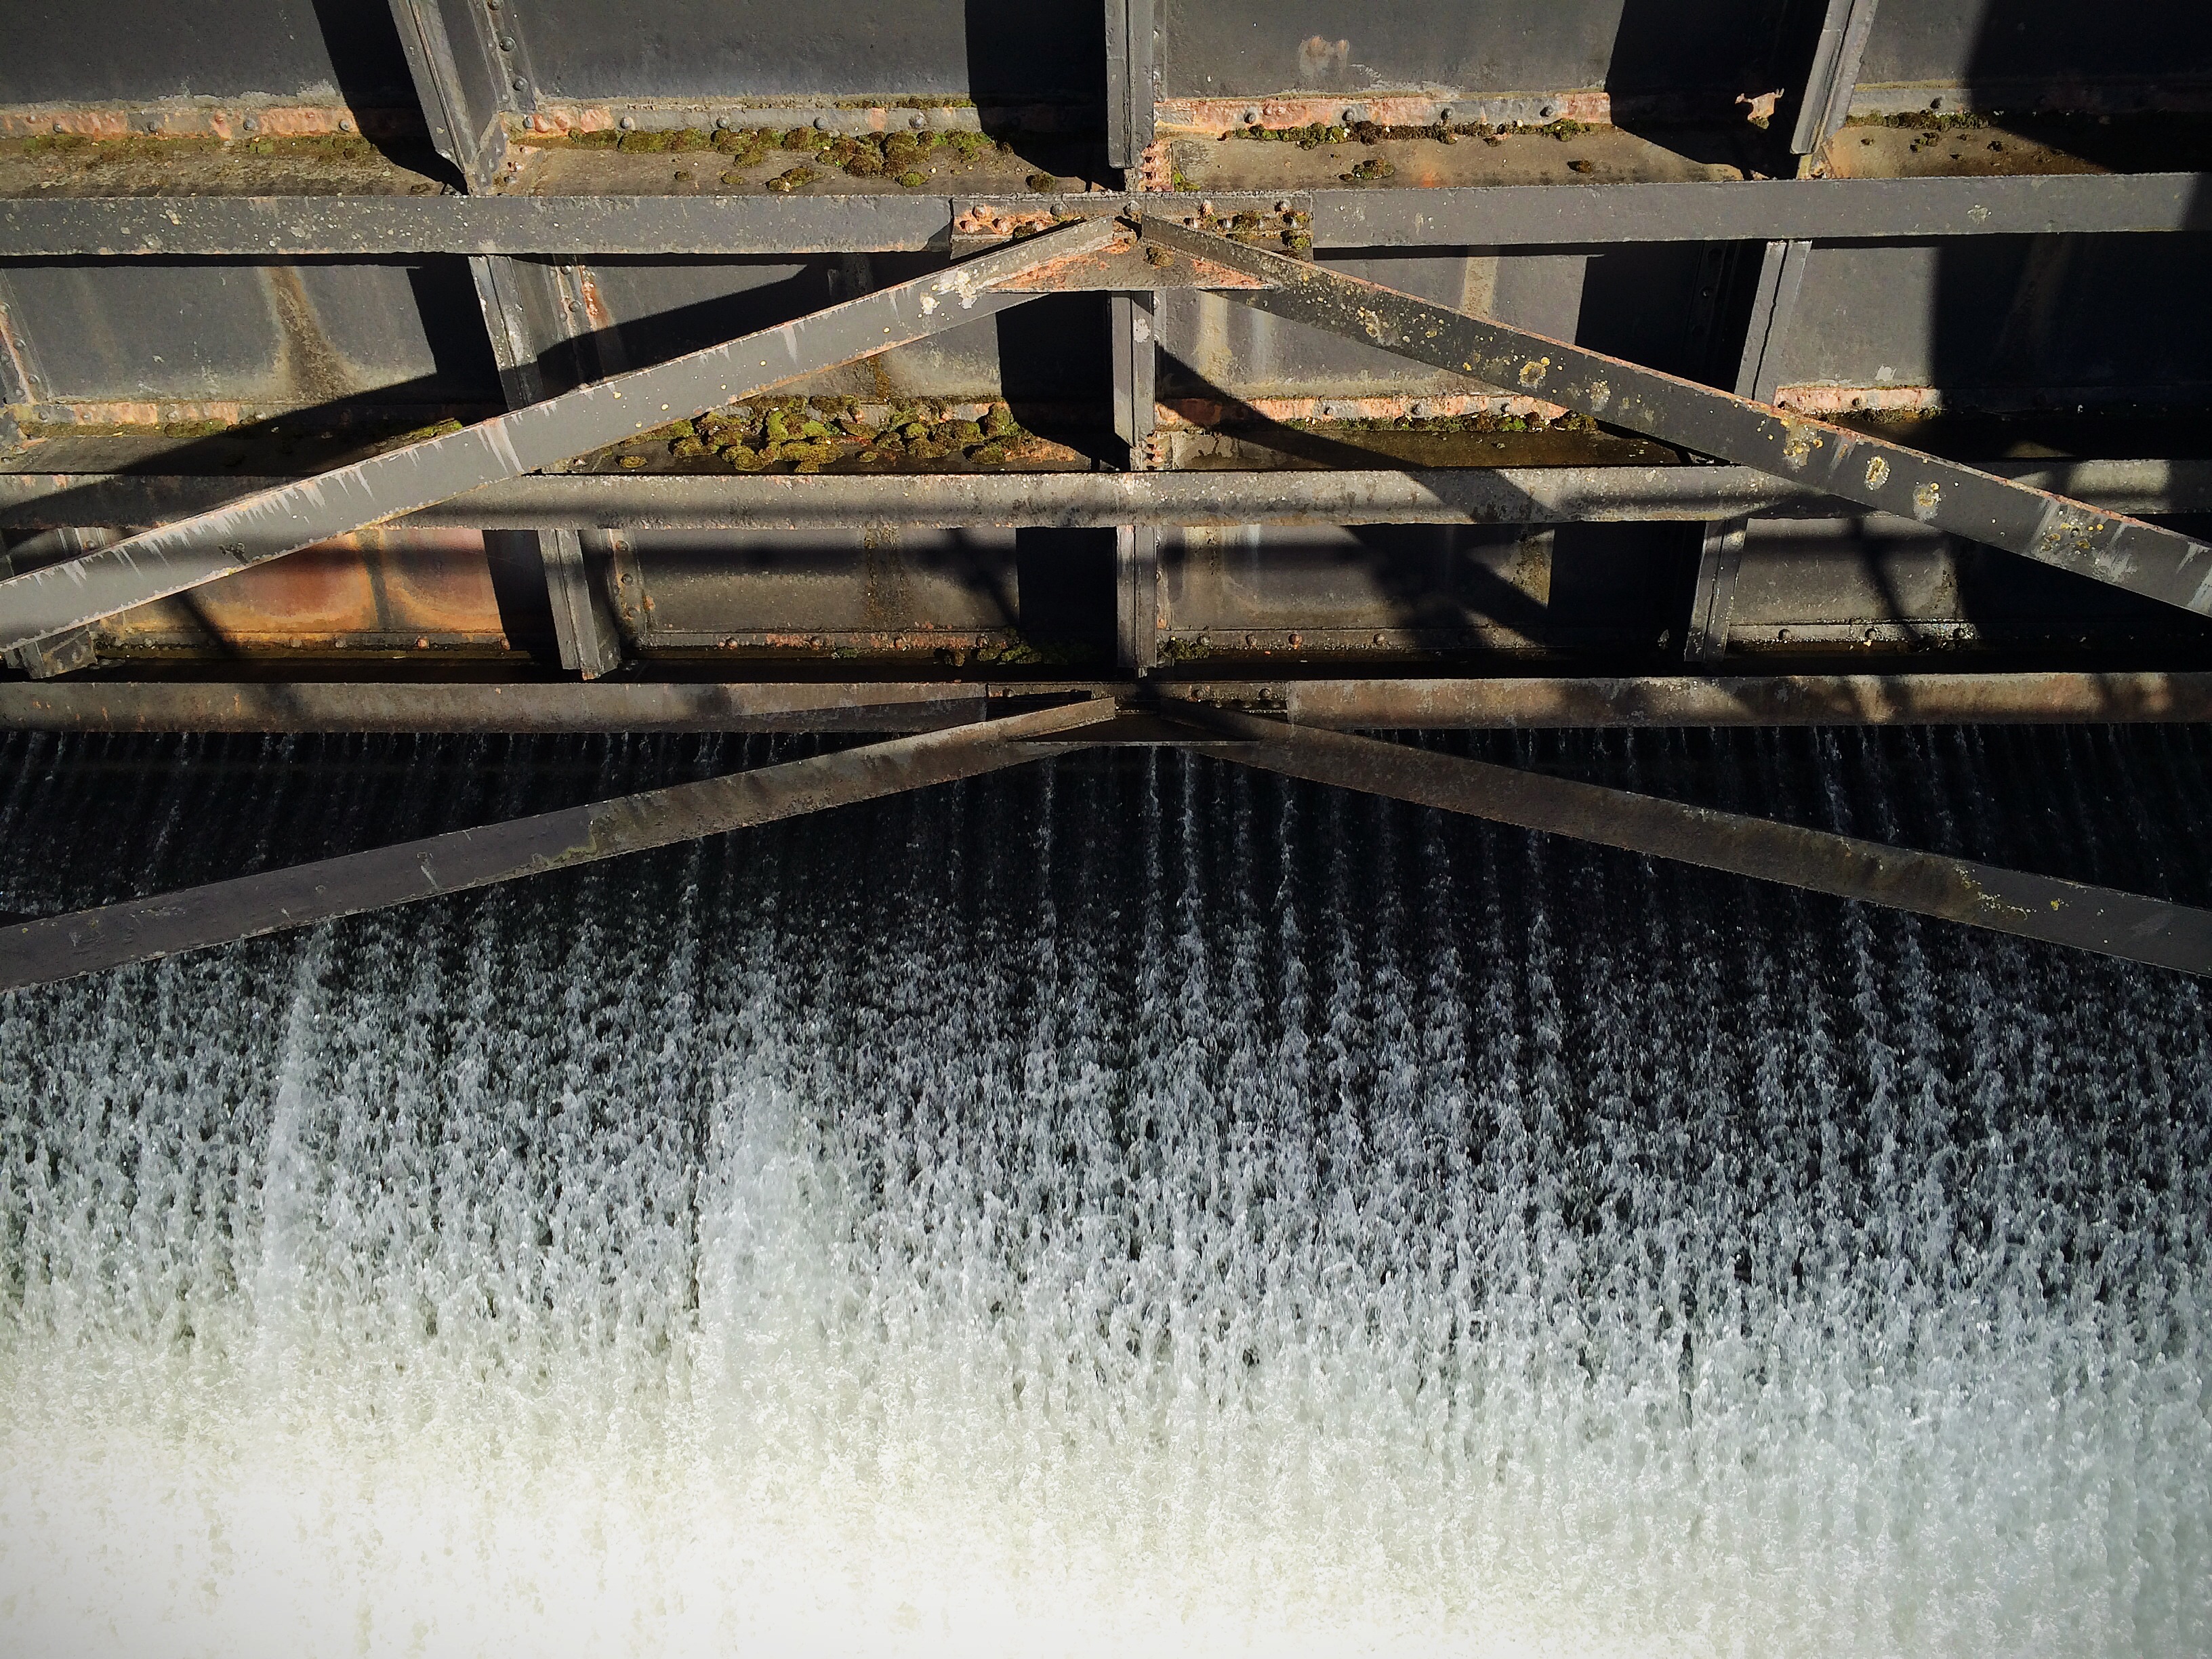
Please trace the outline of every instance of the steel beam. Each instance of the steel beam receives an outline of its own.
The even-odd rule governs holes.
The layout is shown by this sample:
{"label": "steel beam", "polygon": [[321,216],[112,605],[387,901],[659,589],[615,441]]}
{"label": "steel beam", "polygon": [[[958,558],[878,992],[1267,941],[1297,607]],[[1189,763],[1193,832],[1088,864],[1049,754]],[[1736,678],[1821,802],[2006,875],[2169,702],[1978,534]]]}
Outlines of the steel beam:
{"label": "steel beam", "polygon": [[[1845,511],[1826,491],[1746,467],[1621,465],[1413,471],[933,473],[779,475],[602,473],[523,476],[486,485],[389,520],[407,528],[552,529],[557,528],[827,530],[887,524],[912,528],[976,526],[1103,528],[1133,523],[1206,526],[1251,524],[1680,522],[1745,517],[1831,517]],[[228,501],[284,487],[290,480],[258,477],[0,471],[0,529],[46,530],[70,525],[143,526],[213,510]],[[2094,460],[1990,463],[1991,473],[2128,514],[2212,512],[2212,460]]]}
{"label": "steel beam", "polygon": [[[2212,179],[2199,173],[1676,183],[1587,184],[1146,194],[1141,205],[1152,216],[1196,219],[1208,202],[1223,216],[1249,209],[1267,214],[1279,200],[1310,215],[1316,247],[1588,246],[1642,242],[1926,240],[2000,234],[2161,233],[2212,227]],[[294,258],[439,253],[547,257],[796,254],[944,251],[951,246],[953,198],[850,192],[831,196],[395,196],[56,198],[0,200],[0,258]],[[1122,210],[1130,198],[1095,193],[967,198],[1004,216],[1098,216]]]}
{"label": "steel beam", "polygon": [[1790,146],[1793,155],[1812,158],[1846,121],[1879,0],[1829,0],[1805,88],[1799,98]]}
{"label": "steel beam", "polygon": [[1128,172],[1139,168],[1144,152],[1154,142],[1156,96],[1154,0],[1104,0],[1107,86],[1108,165]]}
{"label": "steel beam", "polygon": [[526,74],[508,65],[518,52],[510,17],[497,35],[483,6],[476,0],[390,0],[390,7],[434,149],[459,169],[471,192],[488,190],[506,171],[508,147],[502,118],[508,109],[520,107],[513,94],[531,90]]}
{"label": "steel beam", "polygon": [[[1811,250],[1808,241],[1770,241],[1765,245],[1754,285],[1751,311],[1733,385],[1737,396],[1771,404],[1778,391],[1782,350],[1792,322]],[[1736,578],[1749,520],[1740,517],[1708,525],[1704,538],[1684,654],[1691,661],[1714,661],[1725,654]]]}
{"label": "steel beam", "polygon": [[[989,678],[969,675],[938,681],[837,680],[515,682],[84,680],[43,684],[0,683],[0,729],[94,732],[884,732],[930,730],[981,719],[992,707],[1042,696],[1126,696],[1136,690],[1133,680],[1041,681],[1011,672]],[[1179,700],[1279,713],[1304,726],[1350,729],[1521,729],[2212,722],[2212,673],[1936,672],[1830,675],[1676,675],[1601,678],[1544,675],[1295,678],[1210,662],[1150,678],[1150,689],[1172,708]]]}
{"label": "steel beam", "polygon": [[2201,975],[2212,975],[2212,913],[2151,898],[1398,744],[1227,711],[1207,710],[1190,717],[1225,740],[1213,752],[1261,769],[1586,842]]}
{"label": "steel beam", "polygon": [[[580,265],[550,266],[532,261],[479,255],[469,262],[507,401],[511,409],[526,407],[586,380],[605,379],[629,367],[586,326],[585,296],[590,279]],[[560,666],[589,679],[613,671],[622,665],[621,640],[604,592],[593,580],[592,563],[605,564],[603,533],[562,527],[509,533],[526,537],[547,589]]]}
{"label": "steel beam", "polygon": [[375,909],[435,897],[970,777],[1038,757],[1026,740],[1048,734],[1079,743],[1083,729],[1111,718],[1113,702],[1073,703],[663,789],[218,883],[150,898],[0,927],[0,990],[12,989]]}
{"label": "steel beam", "polygon": [[1158,664],[1160,627],[1158,536],[1157,526],[1141,525],[1116,526],[1116,665],[1124,673],[1139,677],[1149,674]]}
{"label": "steel beam", "polygon": [[1056,258],[1108,246],[1115,228],[1109,221],[1073,226],[763,331],[577,390],[447,435],[424,441],[129,538],[105,550],[0,582],[0,648],[23,644],[197,586],[333,536],[343,535],[483,485],[548,466],[708,408],[755,395],[776,385],[991,315],[1024,297],[997,291],[1000,284]]}
{"label": "steel beam", "polygon": [[1909,519],[2201,614],[2212,614],[2212,548],[2177,532],[2021,486],[1997,476],[1487,319],[1206,233],[1147,219],[1144,236],[1277,284],[1232,296],[1264,311],[1502,388],[1512,389],[1702,453],[1819,487],[1843,501]]}

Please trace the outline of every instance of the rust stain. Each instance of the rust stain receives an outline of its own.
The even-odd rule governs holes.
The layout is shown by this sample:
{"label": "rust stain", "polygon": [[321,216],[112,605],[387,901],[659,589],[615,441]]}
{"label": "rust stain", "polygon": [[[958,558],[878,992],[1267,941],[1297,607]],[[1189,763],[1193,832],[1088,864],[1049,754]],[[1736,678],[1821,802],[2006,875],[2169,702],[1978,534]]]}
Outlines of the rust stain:
{"label": "rust stain", "polygon": [[119,647],[245,649],[428,648],[431,646],[504,646],[505,641],[482,535],[470,530],[400,530],[358,532],[241,571],[191,592],[134,609],[112,620],[102,631]]}
{"label": "rust stain", "polygon": [[370,137],[421,137],[423,131],[419,112],[404,108],[356,108],[342,105],[271,104],[216,107],[196,103],[143,106],[55,106],[0,110],[0,138],[57,134],[112,140],[137,135],[170,137],[320,137],[358,132]]}
{"label": "rust stain", "polygon": [[[1264,98],[1202,98],[1162,100],[1155,108],[1158,130],[1169,135],[1218,137],[1256,124],[1273,130],[1340,123],[1347,107],[1356,105],[1377,126],[1418,127],[1437,125],[1449,114],[1456,122],[1478,118],[1479,106],[1499,103],[1498,99],[1419,94],[1362,94],[1340,93]],[[1528,106],[1545,120],[1571,120],[1590,125],[1611,125],[1613,118],[1609,95],[1602,91],[1573,91],[1512,99],[1513,106]]]}

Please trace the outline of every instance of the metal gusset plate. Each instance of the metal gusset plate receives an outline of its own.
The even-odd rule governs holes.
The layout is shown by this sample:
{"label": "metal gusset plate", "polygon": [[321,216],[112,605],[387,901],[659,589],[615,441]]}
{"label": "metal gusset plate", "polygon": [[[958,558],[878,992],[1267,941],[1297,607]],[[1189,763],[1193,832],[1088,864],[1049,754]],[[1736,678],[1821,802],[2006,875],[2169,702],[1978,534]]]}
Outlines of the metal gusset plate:
{"label": "metal gusset plate", "polygon": [[225,881],[162,896],[0,927],[0,990],[12,989],[387,907],[451,894],[973,776],[1042,757],[1030,739],[1049,735],[1072,743],[1115,713],[1113,702],[1099,698],[976,723]]}
{"label": "metal gusset plate", "polygon": [[2200,614],[2212,614],[2212,548],[2185,536],[1910,449],[1601,354],[1487,320],[1226,238],[1148,217],[1142,235],[1168,247],[1273,282],[1273,287],[1232,295],[1255,307],[1705,454],[2090,577]]}
{"label": "metal gusset plate", "polygon": [[1052,262],[1108,246],[1118,228],[1104,219],[1057,230],[754,334],[573,391],[451,434],[423,441],[130,538],[100,551],[0,581],[0,651],[27,643],[205,583],[261,562],[587,453],[708,408],[755,395],[780,384],[975,321],[1031,297],[1003,290],[1006,282]]}
{"label": "metal gusset plate", "polygon": [[1867,841],[1827,832],[1241,713],[1186,705],[1176,716],[1218,734],[1221,757],[1276,773],[1577,839],[2201,975],[2212,975],[2212,914],[2160,900]]}

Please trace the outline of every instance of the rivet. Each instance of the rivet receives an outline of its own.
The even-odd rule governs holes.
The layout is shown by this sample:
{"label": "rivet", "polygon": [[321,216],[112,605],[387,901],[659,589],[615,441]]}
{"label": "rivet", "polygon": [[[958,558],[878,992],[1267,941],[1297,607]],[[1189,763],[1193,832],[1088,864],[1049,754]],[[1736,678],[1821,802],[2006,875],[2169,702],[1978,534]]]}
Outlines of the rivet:
{"label": "rivet", "polygon": [[812,125],[817,130],[826,131],[830,125],[830,117],[823,115],[816,117]]}
{"label": "rivet", "polygon": [[354,131],[355,125],[352,119],[347,117],[341,117],[337,123],[338,130],[342,132],[349,133]]}
{"label": "rivet", "polygon": [[923,128],[927,124],[925,116],[920,113],[915,113],[909,118],[908,125],[911,129],[919,130]]}
{"label": "rivet", "polygon": [[1243,121],[1247,125],[1256,125],[1259,119],[1259,112],[1256,108],[1248,108],[1243,114]]}
{"label": "rivet", "polygon": [[716,118],[714,125],[716,131],[729,131],[732,127],[732,123],[728,116]]}
{"label": "rivet", "polygon": [[52,131],[55,133],[58,134],[65,131],[64,123],[58,121],[54,121],[52,125]]}
{"label": "rivet", "polygon": [[502,51],[511,52],[514,51],[516,46],[515,38],[510,34],[503,34],[499,37],[499,45]]}
{"label": "rivet", "polygon": [[248,132],[254,132],[258,131],[259,124],[256,118],[249,116],[244,118],[242,125],[244,130]]}
{"label": "rivet", "polygon": [[1555,115],[1555,106],[1549,105],[1545,105],[1538,111],[1541,118],[1549,119]]}
{"label": "rivet", "polygon": [[624,115],[618,120],[618,126],[624,131],[630,131],[635,128],[635,121],[634,117],[628,115]]}
{"label": "rivet", "polygon": [[1441,109],[1438,112],[1438,120],[1442,123],[1450,123],[1453,112],[1449,107]]}
{"label": "rivet", "polygon": [[1931,97],[1929,107],[1932,110],[1940,110],[1942,106],[1943,100],[1941,95]]}
{"label": "rivet", "polygon": [[1347,125],[1355,124],[1358,118],[1356,110],[1347,106],[1341,112],[1341,124]]}
{"label": "rivet", "polygon": [[513,80],[511,83],[514,90],[518,92],[526,92],[529,86],[526,78],[517,75]]}

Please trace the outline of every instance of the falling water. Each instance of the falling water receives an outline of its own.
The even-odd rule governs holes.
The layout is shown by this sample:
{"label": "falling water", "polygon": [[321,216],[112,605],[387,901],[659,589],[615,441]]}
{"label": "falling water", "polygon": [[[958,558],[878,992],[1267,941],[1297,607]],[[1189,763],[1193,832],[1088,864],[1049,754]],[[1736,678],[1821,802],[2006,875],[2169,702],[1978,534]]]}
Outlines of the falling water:
{"label": "falling water", "polygon": [[[1202,1650],[1680,1654],[2184,1654],[2212,1647],[2212,1018],[2187,980],[1274,781],[1184,756],[1091,756],[752,835],[0,999],[0,1646],[12,1653],[150,1655]],[[768,759],[760,743],[16,738],[0,753],[0,907],[41,912]],[[1486,753],[2207,902],[2212,737],[2155,730],[1498,739]]]}

